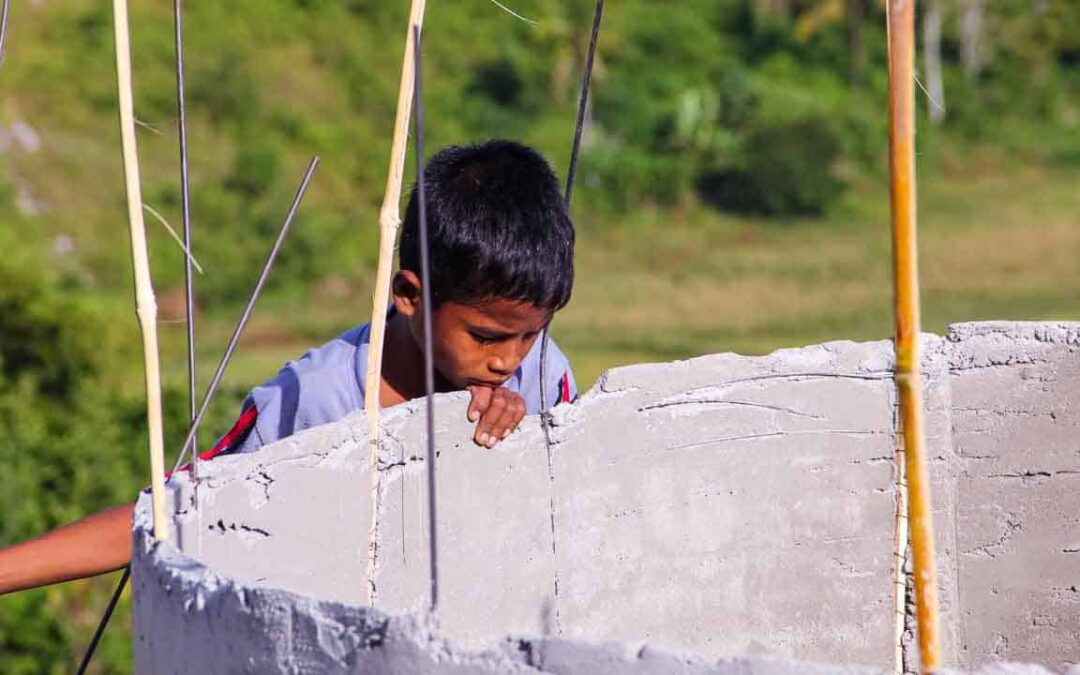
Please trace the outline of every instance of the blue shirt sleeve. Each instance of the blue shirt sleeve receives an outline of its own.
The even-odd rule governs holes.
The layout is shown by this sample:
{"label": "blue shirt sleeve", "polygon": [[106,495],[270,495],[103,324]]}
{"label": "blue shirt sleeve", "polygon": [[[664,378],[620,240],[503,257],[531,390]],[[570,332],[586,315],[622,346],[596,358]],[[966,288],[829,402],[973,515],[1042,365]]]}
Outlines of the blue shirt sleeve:
{"label": "blue shirt sleeve", "polygon": [[[545,372],[546,381],[543,385],[549,409],[563,402],[573,402],[579,396],[569,360],[554,341],[549,339]],[[537,340],[524,360],[506,386],[510,389],[519,393],[525,401],[527,414],[537,414],[541,412],[540,381],[540,353],[542,349],[541,341]]]}
{"label": "blue shirt sleeve", "polygon": [[253,406],[258,410],[255,427],[235,452],[250,452],[306,429],[338,420],[361,408],[363,403],[363,386],[357,370],[366,358],[366,325],[346,333],[317,349],[311,350],[298,360],[287,363],[274,379],[252,390],[244,404],[244,411]]}

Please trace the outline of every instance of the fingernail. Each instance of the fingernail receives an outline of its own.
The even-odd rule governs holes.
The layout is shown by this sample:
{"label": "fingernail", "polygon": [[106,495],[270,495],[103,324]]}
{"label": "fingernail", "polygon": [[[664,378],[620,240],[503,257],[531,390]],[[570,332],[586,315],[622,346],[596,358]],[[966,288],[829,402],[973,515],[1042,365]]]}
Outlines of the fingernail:
{"label": "fingernail", "polygon": [[486,433],[482,433],[479,438],[480,445],[488,446],[489,442],[491,438],[490,434]]}
{"label": "fingernail", "polygon": [[489,435],[488,440],[487,444],[486,442],[486,447],[490,449],[494,447],[497,444],[498,440],[493,436]]}
{"label": "fingernail", "polygon": [[507,429],[502,433],[501,438],[501,439],[505,439],[512,433],[512,429]]}
{"label": "fingernail", "polygon": [[470,422],[474,422],[478,419],[478,415],[476,411],[469,411],[468,416],[467,414],[468,419]]}

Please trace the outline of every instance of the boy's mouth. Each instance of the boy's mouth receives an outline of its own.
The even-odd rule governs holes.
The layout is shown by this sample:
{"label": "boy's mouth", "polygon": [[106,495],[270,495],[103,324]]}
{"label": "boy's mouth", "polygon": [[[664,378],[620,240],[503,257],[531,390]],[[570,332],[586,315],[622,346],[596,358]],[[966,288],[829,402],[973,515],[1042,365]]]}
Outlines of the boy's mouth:
{"label": "boy's mouth", "polygon": [[503,386],[509,378],[507,378],[500,380],[485,380],[474,378],[469,378],[467,381],[467,386],[482,386],[496,388]]}

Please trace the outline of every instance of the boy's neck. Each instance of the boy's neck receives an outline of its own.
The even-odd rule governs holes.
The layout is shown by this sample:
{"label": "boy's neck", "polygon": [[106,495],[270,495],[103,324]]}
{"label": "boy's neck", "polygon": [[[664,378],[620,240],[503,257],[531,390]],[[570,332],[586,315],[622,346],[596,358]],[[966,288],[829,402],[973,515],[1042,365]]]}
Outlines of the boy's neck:
{"label": "boy's neck", "polygon": [[[383,362],[380,391],[380,407],[387,407],[424,396],[426,392],[423,352],[411,334],[407,317],[395,312],[388,320],[383,351]],[[448,391],[452,389],[442,376],[436,371],[435,378],[436,391]]]}

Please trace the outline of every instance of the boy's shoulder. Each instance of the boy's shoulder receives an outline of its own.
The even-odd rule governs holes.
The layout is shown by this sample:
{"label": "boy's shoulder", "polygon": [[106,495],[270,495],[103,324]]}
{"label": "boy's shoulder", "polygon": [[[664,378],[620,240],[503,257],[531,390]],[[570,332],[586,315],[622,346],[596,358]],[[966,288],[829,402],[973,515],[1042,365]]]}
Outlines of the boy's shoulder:
{"label": "boy's shoulder", "polygon": [[253,431],[238,450],[242,452],[252,450],[305,429],[338,420],[350,413],[362,408],[364,395],[363,376],[366,366],[369,336],[369,324],[362,324],[343,333],[319,347],[309,350],[300,358],[285,364],[274,378],[252,390],[245,401],[244,409],[256,408],[256,416]]}

